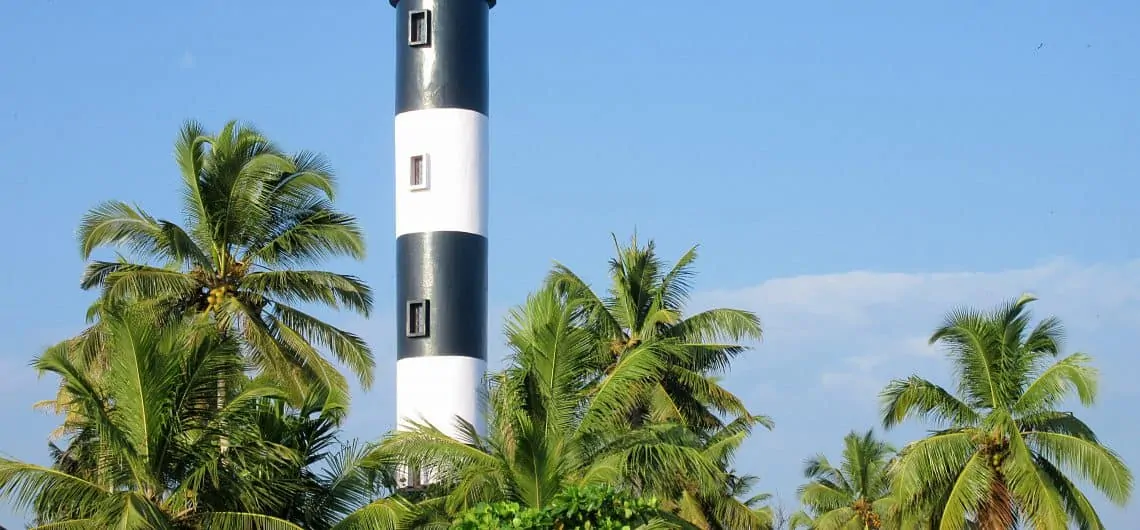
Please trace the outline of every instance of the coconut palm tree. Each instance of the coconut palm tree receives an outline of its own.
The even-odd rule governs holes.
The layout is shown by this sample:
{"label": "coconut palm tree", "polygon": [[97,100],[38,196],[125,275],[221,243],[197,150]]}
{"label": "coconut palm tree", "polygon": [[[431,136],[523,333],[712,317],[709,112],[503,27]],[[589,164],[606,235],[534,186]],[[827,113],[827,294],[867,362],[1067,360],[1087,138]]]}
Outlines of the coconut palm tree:
{"label": "coconut palm tree", "polygon": [[895,450],[884,442],[875,438],[872,430],[861,434],[853,431],[844,437],[844,448],[840,465],[835,468],[822,453],[806,461],[803,475],[810,481],[796,490],[804,510],[792,515],[791,528],[807,528],[813,530],[827,530],[899,528],[897,502],[890,489],[888,467]]}
{"label": "coconut palm tree", "polygon": [[354,441],[341,441],[339,424],[344,411],[337,407],[327,407],[321,394],[308,394],[300,407],[293,408],[281,400],[267,399],[258,402],[255,420],[261,441],[293,450],[294,454],[288,465],[269,467],[257,470],[257,480],[267,484],[277,483],[297,490],[290,498],[284,499],[268,513],[311,530],[327,530],[349,513],[383,495],[383,476],[360,465],[364,449]]}
{"label": "coconut palm tree", "polygon": [[679,516],[703,530],[770,530],[774,522],[774,515],[770,506],[763,504],[770,499],[770,495],[765,493],[748,496],[758,481],[757,477],[749,475],[739,475],[731,469],[735,453],[757,424],[770,429],[772,425],[770,418],[747,416],[737,419],[711,435],[703,435],[689,431],[689,440],[692,447],[699,449],[705,458],[716,463],[719,469],[725,470],[727,478],[711,490],[681,477],[677,477],[673,482],[674,488],[666,493],[665,506],[673,509]]}
{"label": "coconut palm tree", "polygon": [[[241,338],[244,355],[257,369],[281,382],[297,401],[310,388],[333,390],[341,401],[347,398],[347,382],[318,348],[327,349],[336,360],[350,367],[365,388],[372,382],[374,362],[370,349],[360,337],[325,322],[297,307],[300,302],[370,314],[372,290],[356,277],[308,268],[332,256],[364,257],[364,241],[355,219],[334,209],[334,179],[324,158],[309,152],[286,154],[254,128],[229,121],[216,135],[210,135],[196,122],[185,123],[174,148],[180,173],[184,225],[158,218],[135,206],[119,201],[104,202],[84,215],[79,231],[80,251],[86,260],[99,248],[114,248],[127,254],[112,261],[90,260],[81,284],[84,289],[100,289],[104,304],[149,302],[161,320],[190,316],[210,320],[220,331]],[[98,349],[98,323],[67,346],[87,353],[88,360]]]}
{"label": "coconut palm tree", "polygon": [[[261,514],[264,506],[290,496],[293,490],[246,479],[248,470],[287,464],[273,445],[262,443],[252,421],[253,402],[280,394],[275,388],[247,380],[235,342],[189,324],[177,324],[157,329],[149,319],[125,313],[104,320],[106,369],[97,379],[80,369],[61,348],[49,350],[34,362],[38,370],[58,376],[71,399],[70,409],[76,421],[67,448],[55,452],[56,466],[44,467],[0,457],[0,494],[17,506],[34,509],[38,523],[47,528],[143,528],[166,529],[199,528],[216,520],[221,525],[272,525],[279,521]],[[216,406],[218,380],[226,381],[229,394],[222,409]],[[231,443],[222,459],[218,451],[223,434]]]}
{"label": "coconut palm tree", "polygon": [[637,400],[638,384],[661,370],[661,357],[647,345],[629,348],[614,364],[604,382],[595,382],[590,372],[596,337],[577,325],[577,308],[550,286],[530,296],[524,306],[511,311],[506,328],[510,353],[508,368],[490,376],[486,397],[488,408],[488,434],[480,436],[470,424],[458,420],[464,434],[455,440],[431,424],[416,424],[412,430],[394,433],[382,441],[372,458],[427,471],[447,495],[421,504],[422,509],[435,509],[443,521],[481,502],[512,501],[526,507],[541,508],[568,488],[607,483],[636,495],[655,495],[671,492],[680,476],[702,491],[713,491],[727,482],[727,474],[702,449],[691,444],[691,432],[681,425],[657,424],[631,430],[626,413]]}
{"label": "coconut palm tree", "polygon": [[[217,334],[210,323],[183,319],[162,328],[153,327],[153,315],[145,310],[108,314],[102,323],[106,369],[95,377],[73,362],[67,349],[50,349],[34,362],[38,370],[59,376],[70,399],[71,426],[65,448],[51,444],[54,465],[48,468],[0,458],[0,496],[33,510],[42,528],[206,529],[325,530],[400,530],[410,518],[411,506],[402,499],[384,496],[393,482],[386,470],[362,465],[366,447],[339,441],[338,423],[344,411],[325,404],[326,395],[308,395],[299,410],[285,404],[282,393],[265,379],[251,380],[246,375],[235,339]],[[224,380],[228,395],[219,411],[216,398],[218,380]]]}
{"label": "coconut palm tree", "polygon": [[[355,529],[354,520],[364,519],[371,524],[360,528],[398,528],[409,513],[410,505],[389,495],[395,490],[395,477],[392,469],[372,466],[364,458],[372,446],[343,438],[340,423],[346,411],[343,407],[326,405],[327,394],[310,393],[299,407],[294,407],[279,399],[263,399],[258,401],[253,419],[261,442],[289,450],[292,454],[285,465],[271,465],[249,470],[250,476],[268,487],[292,491],[291,495],[266,508],[263,513],[287,521],[307,530]],[[374,520],[379,512],[391,519],[386,525],[367,521],[369,514]]]}
{"label": "coconut palm tree", "polygon": [[597,345],[595,354],[589,361],[590,369],[600,381],[630,350],[647,345],[665,369],[646,386],[635,409],[630,413],[633,423],[674,421],[711,432],[724,427],[721,416],[736,417],[750,415],[742,401],[719,384],[716,376],[727,369],[732,359],[746,349],[736,341],[761,338],[760,320],[751,312],[735,309],[717,308],[686,316],[684,306],[688,300],[694,275],[693,264],[697,256],[696,247],[690,249],[669,269],[657,254],[654,241],[640,247],[635,235],[629,246],[621,246],[614,237],[616,253],[609,266],[611,286],[605,296],[596,295],[585,281],[564,265],[557,264],[548,276],[548,283],[571,296]]}
{"label": "coconut palm tree", "polygon": [[1044,530],[1069,528],[1070,523],[1090,530],[1104,527],[1092,504],[1071,478],[1074,474],[1118,505],[1124,505],[1132,494],[1133,476],[1120,457],[1099,440],[1092,429],[1061,405],[1074,394],[1084,406],[1093,405],[1097,392],[1097,374],[1088,355],[1079,352],[1057,359],[1061,352],[1062,324],[1052,316],[1032,325],[1027,305],[1036,299],[1028,294],[988,312],[965,308],[951,312],[929,340],[944,347],[954,367],[956,378],[954,392],[918,376],[892,381],[882,392],[884,425],[889,428],[914,417],[935,422],[937,430],[930,436],[903,447],[895,471],[894,485],[902,503],[928,506],[936,529],[964,529],[969,524],[984,530],[1006,530],[1016,523]]}

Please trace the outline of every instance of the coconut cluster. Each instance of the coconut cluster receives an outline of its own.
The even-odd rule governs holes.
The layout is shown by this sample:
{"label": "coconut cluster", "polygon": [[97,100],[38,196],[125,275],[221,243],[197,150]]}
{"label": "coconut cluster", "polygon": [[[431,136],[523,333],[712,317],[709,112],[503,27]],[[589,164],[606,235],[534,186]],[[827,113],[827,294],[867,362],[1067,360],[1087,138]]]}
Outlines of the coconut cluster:
{"label": "coconut cluster", "polygon": [[210,289],[207,298],[207,310],[212,311],[216,311],[220,309],[223,304],[227,294],[231,294],[235,292],[234,288],[229,285],[223,285]]}

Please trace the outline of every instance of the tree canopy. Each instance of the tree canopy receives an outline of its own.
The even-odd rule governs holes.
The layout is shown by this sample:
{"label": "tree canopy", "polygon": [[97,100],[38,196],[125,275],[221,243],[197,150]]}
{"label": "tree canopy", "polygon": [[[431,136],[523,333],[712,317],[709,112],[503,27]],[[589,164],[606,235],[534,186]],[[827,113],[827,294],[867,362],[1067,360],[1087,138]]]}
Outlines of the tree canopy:
{"label": "tree canopy", "polygon": [[[342,429],[350,408],[344,365],[365,389],[373,383],[375,362],[363,338],[320,319],[306,306],[371,314],[372,290],[359,277],[322,270],[329,257],[363,258],[365,241],[355,218],[335,207],[335,181],[324,157],[305,151],[286,153],[254,127],[229,121],[215,135],[188,121],[174,143],[183,213],[180,225],[118,200],[101,203],[83,217],[79,231],[81,254],[88,263],[81,287],[100,294],[86,316],[88,328],[36,355],[32,368],[59,381],[58,395],[40,405],[65,415],[48,444],[50,466],[0,456],[0,497],[30,514],[34,528],[45,530],[377,530],[518,528],[776,530],[781,522],[768,494],[753,491],[761,479],[736,467],[749,436],[776,425],[731,391],[722,378],[762,334],[759,317],[738,308],[688,309],[695,276],[696,246],[669,265],[651,242],[615,243],[605,290],[597,290],[561,263],[504,320],[506,360],[484,380],[485,432],[456,417],[461,436],[449,437],[436,424],[416,424],[366,440],[350,439]],[[1119,455],[1068,407],[1096,403],[1099,377],[1088,353],[1061,353],[1062,321],[1052,316],[1033,322],[1027,295],[989,310],[954,309],[930,337],[952,363],[951,386],[917,375],[891,381],[881,392],[881,422],[887,430],[918,420],[933,430],[897,450],[869,429],[848,432],[837,464],[820,453],[807,460],[791,527],[816,530],[1104,529],[1103,521],[1085,491],[1090,487],[1120,506],[1131,500],[1134,477]],[[423,472],[431,480],[408,488],[396,479],[405,471]],[[113,250],[115,259],[95,256]]]}
{"label": "tree canopy", "polygon": [[1028,306],[1036,298],[1026,295],[986,312],[964,307],[951,312],[929,341],[943,346],[954,367],[956,378],[954,392],[918,376],[892,381],[883,391],[883,423],[888,428],[912,418],[933,422],[937,430],[930,436],[903,446],[894,473],[894,489],[904,502],[925,507],[940,530],[966,529],[971,522],[984,530],[1009,528],[1020,521],[1041,529],[1065,529],[1072,523],[1084,528],[1103,528],[1103,523],[1089,499],[1072,480],[1073,475],[1100,491],[1107,499],[1122,506],[1131,496],[1134,477],[1118,455],[1100,442],[1093,430],[1071,412],[1058,409],[1073,395],[1085,406],[1093,404],[1098,393],[1097,374],[1087,353],[1073,353],[1060,358],[1062,326],[1058,318],[1044,318],[1033,326]]}

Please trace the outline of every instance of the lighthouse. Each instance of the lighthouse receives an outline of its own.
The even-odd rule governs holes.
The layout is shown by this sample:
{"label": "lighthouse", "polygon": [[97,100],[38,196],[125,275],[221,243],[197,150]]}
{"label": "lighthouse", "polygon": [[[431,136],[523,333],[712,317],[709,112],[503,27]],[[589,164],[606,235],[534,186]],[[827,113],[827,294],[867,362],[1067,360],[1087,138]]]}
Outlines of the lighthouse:
{"label": "lighthouse", "polygon": [[[395,172],[395,219],[397,274],[397,344],[396,395],[397,429],[408,430],[410,421],[428,422],[454,438],[462,437],[455,418],[461,418],[484,431],[478,393],[486,370],[488,264],[488,121],[489,87],[488,48],[489,14],[496,0],[390,0],[396,11]],[[431,478],[419,472],[401,478],[407,487],[416,487]]]}

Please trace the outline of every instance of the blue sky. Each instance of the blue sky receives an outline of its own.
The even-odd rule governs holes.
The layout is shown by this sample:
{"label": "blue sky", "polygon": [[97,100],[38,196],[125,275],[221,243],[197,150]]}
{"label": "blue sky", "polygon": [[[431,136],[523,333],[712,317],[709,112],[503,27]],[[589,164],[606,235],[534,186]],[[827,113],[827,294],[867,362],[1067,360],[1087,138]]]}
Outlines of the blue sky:
{"label": "blue sky", "polygon": [[[1140,220],[1135,211],[1140,163],[1139,4],[1125,1],[1075,2],[627,2],[586,10],[582,2],[506,2],[492,14],[491,307],[496,319],[534,288],[555,258],[599,282],[612,249],[609,233],[655,238],[667,257],[699,242],[702,254],[694,308],[729,304],[759,311],[768,337],[740,362],[728,383],[756,409],[776,418],[776,431],[756,435],[738,462],[791,506],[802,459],[819,450],[834,455],[846,430],[877,425],[875,393],[888,379],[916,372],[945,381],[945,364],[922,342],[944,311],[960,303],[988,306],[1030,289],[1042,298],[1035,309],[1067,321],[1071,349],[1092,352],[1104,374],[1100,404],[1081,414],[1140,471],[1136,345],[1140,340]],[[38,462],[46,458],[45,437],[56,420],[30,410],[31,401],[50,397],[53,381],[38,381],[25,364],[43,347],[80,329],[90,296],[77,288],[82,266],[73,232],[83,211],[104,199],[134,200],[156,215],[177,217],[177,176],[170,149],[181,121],[193,117],[214,130],[231,117],[254,122],[287,148],[319,150],[330,157],[341,180],[340,207],[358,215],[369,236],[367,261],[332,265],[365,278],[377,289],[378,310],[370,320],[343,315],[329,318],[369,338],[379,361],[376,388],[357,395],[349,430],[356,436],[375,438],[392,425],[394,247],[392,198],[393,12],[386,1],[126,2],[7,2],[0,13],[0,155],[5,173],[0,204],[11,226],[0,270],[0,425],[0,452]],[[1109,528],[1125,527],[1127,511],[1099,503]],[[916,426],[890,435],[897,442],[920,432]],[[0,505],[0,525],[19,521]]]}

